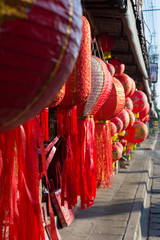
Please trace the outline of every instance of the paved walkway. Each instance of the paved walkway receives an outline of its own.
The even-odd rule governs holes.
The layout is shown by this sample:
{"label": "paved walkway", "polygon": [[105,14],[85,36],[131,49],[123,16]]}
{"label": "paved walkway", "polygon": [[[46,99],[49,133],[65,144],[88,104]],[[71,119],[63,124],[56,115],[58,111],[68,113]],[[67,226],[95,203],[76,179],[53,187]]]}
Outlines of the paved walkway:
{"label": "paved walkway", "polygon": [[[91,208],[84,210],[79,209],[79,212],[74,220],[69,226],[59,230],[62,240],[130,240],[147,239],[148,230],[148,222],[146,221],[147,217],[145,216],[146,212],[144,211],[147,197],[149,190],[149,185],[152,167],[152,160],[148,153],[151,152],[155,145],[156,141],[156,136],[148,138],[135,152],[130,162],[130,166],[126,169],[120,170],[118,174],[114,176],[114,182],[109,189],[105,189],[97,191],[97,196],[94,204]],[[154,184],[160,184],[160,180]],[[153,196],[153,203],[155,201]],[[148,239],[152,240],[152,238]],[[160,218],[160,211],[159,216]]]}
{"label": "paved walkway", "polygon": [[156,145],[155,150],[155,151],[151,153],[151,154],[153,161],[153,175],[152,180],[153,178],[151,193],[151,198],[150,213],[149,232],[149,240],[160,240],[160,140],[159,137]]}

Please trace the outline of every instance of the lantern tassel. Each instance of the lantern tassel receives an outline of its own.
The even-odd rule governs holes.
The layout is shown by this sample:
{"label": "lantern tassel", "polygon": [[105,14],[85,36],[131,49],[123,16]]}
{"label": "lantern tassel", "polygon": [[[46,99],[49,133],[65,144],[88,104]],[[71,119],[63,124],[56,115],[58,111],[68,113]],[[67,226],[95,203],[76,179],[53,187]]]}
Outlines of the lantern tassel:
{"label": "lantern tassel", "polygon": [[70,208],[74,207],[77,202],[77,176],[76,171],[77,173],[76,165],[77,167],[77,162],[76,160],[78,156],[77,141],[77,119],[76,108],[71,108],[73,109],[57,109],[57,133],[63,137],[62,156],[63,161],[62,178],[62,184],[61,199],[61,203],[64,207],[64,201],[67,201],[68,205],[69,209]]}
{"label": "lantern tassel", "polygon": [[0,240],[4,240],[6,238],[6,234],[7,228],[9,221],[9,214],[11,201],[10,196],[11,188],[12,176],[12,172],[14,160],[14,137],[13,139],[14,129],[13,131],[0,134],[0,164],[1,162],[0,171],[0,219]]}
{"label": "lantern tassel", "polygon": [[78,142],[80,151],[80,155],[78,167],[79,167],[78,173],[79,183],[79,193],[81,200],[81,208],[84,209],[93,205],[94,204],[94,200],[96,196],[96,169],[95,171],[96,166],[94,148],[94,122],[93,118],[87,118],[85,119],[79,119],[78,122],[78,133],[79,131],[78,138]]}
{"label": "lantern tassel", "polygon": [[113,181],[113,176],[112,157],[112,152],[111,137],[111,133],[110,122],[108,121],[97,121],[95,125],[95,147],[96,151],[97,167],[97,186],[98,190],[102,185],[105,188],[111,187],[110,186]]}
{"label": "lantern tassel", "polygon": [[[0,240],[6,239],[5,232],[8,231],[7,227],[9,226],[9,239],[21,239],[26,240],[31,239],[45,239],[40,206],[39,191],[39,181],[42,175],[45,175],[48,183],[48,180],[46,174],[46,162],[45,153],[42,136],[40,134],[40,127],[38,124],[37,119],[33,119],[22,126],[22,125],[13,130],[0,134],[0,152],[1,150],[0,158],[1,158],[0,162],[3,166],[0,166],[0,193],[1,197],[0,202]],[[41,165],[41,170],[38,154],[38,145],[42,154]],[[58,240],[55,225],[52,231],[54,238],[52,239]]]}

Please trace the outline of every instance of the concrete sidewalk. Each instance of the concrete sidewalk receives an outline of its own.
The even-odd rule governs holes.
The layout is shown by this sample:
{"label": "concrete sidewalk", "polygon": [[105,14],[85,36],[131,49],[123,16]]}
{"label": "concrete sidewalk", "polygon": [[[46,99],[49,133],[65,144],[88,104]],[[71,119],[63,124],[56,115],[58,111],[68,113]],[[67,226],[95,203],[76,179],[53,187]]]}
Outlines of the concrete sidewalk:
{"label": "concrete sidewalk", "polygon": [[69,227],[64,228],[59,230],[62,240],[130,240],[134,240],[141,239],[144,234],[145,223],[147,224],[146,220],[143,213],[144,208],[146,201],[149,184],[150,175],[152,167],[151,157],[147,154],[147,150],[153,150],[156,142],[157,136],[149,137],[149,138],[137,148],[130,162],[130,166],[126,169],[120,170],[118,174],[114,176],[114,182],[109,189],[105,189],[97,191],[95,203],[91,208],[84,210],[78,209],[79,212],[74,220]]}

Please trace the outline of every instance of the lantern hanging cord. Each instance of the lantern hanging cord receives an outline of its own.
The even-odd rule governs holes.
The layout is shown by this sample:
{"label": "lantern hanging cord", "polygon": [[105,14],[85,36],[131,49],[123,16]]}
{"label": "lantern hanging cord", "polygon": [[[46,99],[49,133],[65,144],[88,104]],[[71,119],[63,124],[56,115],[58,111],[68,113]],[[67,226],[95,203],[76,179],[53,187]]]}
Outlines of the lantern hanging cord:
{"label": "lantern hanging cord", "polygon": [[102,47],[100,47],[100,49],[102,53],[102,59],[105,60],[104,53]]}
{"label": "lantern hanging cord", "polygon": [[95,43],[94,41],[96,48],[96,49],[98,53],[99,58],[101,59],[102,58],[100,53],[97,41],[95,39]]}
{"label": "lantern hanging cord", "polygon": [[91,52],[93,56],[94,54],[94,46],[95,38],[94,38],[91,43]]}

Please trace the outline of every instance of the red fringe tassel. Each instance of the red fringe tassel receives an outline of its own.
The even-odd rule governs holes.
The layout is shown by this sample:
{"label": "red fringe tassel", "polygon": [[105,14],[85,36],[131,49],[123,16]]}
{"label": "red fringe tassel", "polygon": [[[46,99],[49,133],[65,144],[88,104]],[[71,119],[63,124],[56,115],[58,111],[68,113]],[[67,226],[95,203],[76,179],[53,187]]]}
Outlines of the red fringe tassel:
{"label": "red fringe tassel", "polygon": [[[19,239],[27,240],[43,240],[45,239],[40,206],[39,201],[39,181],[42,175],[46,175],[46,162],[42,136],[40,136],[40,126],[35,118],[27,123],[13,130],[0,134],[0,240],[6,239],[6,231],[9,230],[9,240],[21,240]],[[39,145],[42,157],[41,175],[40,175],[38,152],[38,147]],[[52,239],[57,240],[56,229],[54,224],[53,226],[52,233]]]}
{"label": "red fringe tassel", "polygon": [[77,162],[76,160],[78,155],[77,140],[77,116],[76,107],[74,107],[74,108],[66,110],[61,109],[57,109],[57,133],[63,137],[64,143],[62,149],[63,168],[62,173],[62,183],[61,200],[61,204],[64,205],[64,201],[68,201],[68,207],[70,208],[74,207],[77,202],[77,176],[76,171]]}
{"label": "red fringe tassel", "polygon": [[107,123],[96,123],[95,126],[95,147],[96,151],[97,167],[97,186],[98,190],[102,185],[104,189],[110,187],[110,186],[113,181],[113,175],[112,158],[112,154],[111,135],[110,122],[105,122]]}
{"label": "red fringe tassel", "polygon": [[96,196],[96,162],[94,150],[94,119],[92,118],[89,118],[85,119],[79,119],[78,122],[78,142],[80,151],[80,155],[79,162],[77,166],[78,172],[78,179],[79,193],[81,200],[81,208],[84,209],[93,205],[94,204],[94,200]]}
{"label": "red fringe tassel", "polygon": [[49,141],[49,121],[48,123],[49,119],[49,110],[50,109],[46,108],[40,113],[40,122],[41,130],[43,138],[43,141]]}
{"label": "red fringe tassel", "polygon": [[78,120],[78,142],[77,139],[77,121],[76,108],[68,110],[57,110],[57,133],[63,136],[65,142],[62,153],[63,155],[63,160],[62,183],[62,189],[61,194],[62,204],[63,206],[65,199],[68,203],[69,208],[72,208],[77,202],[77,197],[80,196],[81,200],[81,208],[84,209],[93,205],[96,194],[96,165],[94,149],[94,122],[93,118],[90,118],[82,120]]}

